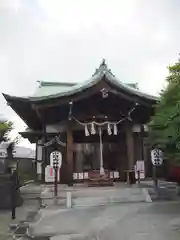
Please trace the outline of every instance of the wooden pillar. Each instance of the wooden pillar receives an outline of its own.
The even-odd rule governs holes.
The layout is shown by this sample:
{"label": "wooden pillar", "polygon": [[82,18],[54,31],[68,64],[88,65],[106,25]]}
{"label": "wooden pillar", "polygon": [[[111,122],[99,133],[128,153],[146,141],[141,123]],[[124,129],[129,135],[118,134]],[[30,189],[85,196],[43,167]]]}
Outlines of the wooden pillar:
{"label": "wooden pillar", "polygon": [[35,168],[33,169],[35,172],[35,179],[38,180],[38,176],[37,167],[38,162],[37,164],[38,158],[38,138],[36,138],[36,143],[35,156],[35,165],[33,167]]}
{"label": "wooden pillar", "polygon": [[37,179],[40,181],[42,181],[42,174],[43,170],[42,166],[43,160],[43,146],[42,148],[43,141],[42,139],[38,139],[37,144],[36,142],[37,154],[37,163],[36,167],[37,175]]}
{"label": "wooden pillar", "polygon": [[71,124],[68,124],[67,131],[67,155],[66,153],[67,159],[66,169],[67,175],[67,184],[70,186],[74,185],[73,184],[73,137]]}
{"label": "wooden pillar", "polygon": [[141,135],[140,133],[141,139],[141,158],[144,162],[145,161],[144,156],[144,126],[145,125],[141,124]]}
{"label": "wooden pillar", "polygon": [[[42,182],[45,182],[45,174],[46,160],[46,156],[47,158],[46,154],[47,150],[46,152],[46,147],[42,147],[42,162],[41,166],[42,168],[42,179],[41,177]],[[46,137],[43,137],[42,144],[44,145],[46,141]]]}
{"label": "wooden pillar", "polygon": [[127,150],[128,166],[128,170],[132,170],[134,166],[134,140],[132,126],[131,124],[128,124],[126,128],[126,140]]}

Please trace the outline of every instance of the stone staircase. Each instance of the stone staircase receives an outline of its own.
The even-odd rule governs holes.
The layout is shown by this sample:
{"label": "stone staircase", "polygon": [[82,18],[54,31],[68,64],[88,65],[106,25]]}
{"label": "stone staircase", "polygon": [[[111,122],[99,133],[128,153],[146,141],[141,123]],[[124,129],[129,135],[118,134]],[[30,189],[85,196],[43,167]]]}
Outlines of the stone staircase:
{"label": "stone staircase", "polygon": [[[145,202],[147,202],[147,196],[148,192],[143,190],[145,189],[144,188],[132,187],[126,187],[122,188],[114,187],[99,188],[93,187],[95,188],[87,188],[71,191],[71,200],[72,206],[73,208],[80,207],[84,207],[97,206],[110,204],[121,203]],[[42,198],[42,204],[49,206],[55,205],[55,201],[53,195],[53,191],[48,191]],[[63,207],[66,207],[66,195],[68,191],[62,191],[58,193],[60,194],[56,200],[56,204],[57,204]]]}

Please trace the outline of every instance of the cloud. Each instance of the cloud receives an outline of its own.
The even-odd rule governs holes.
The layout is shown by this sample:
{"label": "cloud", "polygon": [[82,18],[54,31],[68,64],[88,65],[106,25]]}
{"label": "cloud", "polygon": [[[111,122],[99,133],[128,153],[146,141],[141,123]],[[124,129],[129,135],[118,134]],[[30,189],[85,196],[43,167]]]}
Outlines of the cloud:
{"label": "cloud", "polygon": [[[37,86],[36,81],[41,80],[68,81],[83,81],[89,78],[98,66],[102,58],[106,58],[108,64],[112,71],[120,80],[130,82],[139,82],[140,88],[144,91],[154,94],[158,93],[163,85],[165,77],[167,74],[167,66],[175,61],[178,55],[180,38],[179,29],[180,19],[178,10],[180,4],[177,0],[173,1],[161,0],[157,1],[153,0],[149,1],[139,0],[95,0],[27,0],[1,0],[0,3],[0,75],[1,91],[17,95],[31,95]],[[2,112],[10,118],[17,118],[13,111],[5,105],[5,101],[0,96],[0,105]],[[23,126],[21,121],[19,126]]]}
{"label": "cloud", "polygon": [[13,11],[17,12],[19,9],[21,4],[20,0],[7,0],[3,1],[5,0],[0,0],[0,10],[12,10],[13,13]]}

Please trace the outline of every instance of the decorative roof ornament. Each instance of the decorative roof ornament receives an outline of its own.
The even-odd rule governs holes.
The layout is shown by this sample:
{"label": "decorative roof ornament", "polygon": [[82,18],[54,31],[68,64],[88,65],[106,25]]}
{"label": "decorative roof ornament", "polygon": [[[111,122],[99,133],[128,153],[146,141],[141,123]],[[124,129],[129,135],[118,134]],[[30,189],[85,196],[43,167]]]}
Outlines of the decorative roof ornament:
{"label": "decorative roof ornament", "polygon": [[108,69],[108,67],[106,63],[106,61],[107,60],[103,59],[99,67],[99,68],[96,69],[94,74],[91,76],[93,76],[99,73],[104,73],[108,72],[112,74],[114,76],[111,71],[111,69]]}
{"label": "decorative roof ornament", "polygon": [[99,69],[103,70],[107,70],[108,69],[107,66],[105,59],[103,59],[101,65],[100,63]]}

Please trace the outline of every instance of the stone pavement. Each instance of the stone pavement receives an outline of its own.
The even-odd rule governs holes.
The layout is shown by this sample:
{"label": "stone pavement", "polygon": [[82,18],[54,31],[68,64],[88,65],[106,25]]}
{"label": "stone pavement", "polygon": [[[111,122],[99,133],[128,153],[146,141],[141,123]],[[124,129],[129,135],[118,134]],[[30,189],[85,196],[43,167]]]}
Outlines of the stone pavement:
{"label": "stone pavement", "polygon": [[148,191],[150,196],[153,201],[163,201],[161,200],[175,201],[180,200],[179,189],[177,183],[173,182],[169,182],[161,180],[158,180],[158,195],[155,193],[153,181],[152,180],[146,181],[148,180],[141,182],[141,187],[146,188]]}
{"label": "stone pavement", "polygon": [[15,220],[11,220],[11,211],[0,211],[0,240],[6,240],[13,239],[11,238],[15,235],[13,231],[12,233],[9,228],[10,228],[10,225],[16,226],[17,225],[21,222],[25,221],[30,213],[37,213],[37,203],[33,202],[25,201],[23,205],[23,206],[16,208],[16,218]]}
{"label": "stone pavement", "polygon": [[180,202],[157,202],[155,203],[138,203],[120,204],[105,206],[94,207],[74,209],[44,209],[44,213],[42,219],[32,224],[29,232],[35,237],[50,237],[51,240],[92,240],[98,239],[107,240],[111,239],[116,240],[142,240],[148,240],[152,239],[163,240],[175,240],[180,239]]}
{"label": "stone pavement", "polygon": [[[13,236],[18,235],[14,233],[17,232],[19,237],[21,235],[21,231],[24,231],[24,229],[20,228],[18,230],[19,224],[22,226],[23,222],[32,220],[32,218],[36,216],[37,212],[39,209],[39,200],[41,193],[44,189],[44,186],[37,185],[33,184],[28,184],[30,185],[24,186],[21,189],[22,196],[24,200],[23,206],[16,208],[16,218],[15,220],[11,220],[11,211],[0,211],[0,240],[8,240],[13,239]],[[11,226],[16,229],[12,231],[10,231],[10,226]]]}
{"label": "stone pavement", "polygon": [[12,235],[9,231],[9,226],[11,222],[11,215],[9,211],[0,211],[0,240],[8,240],[12,239]]}
{"label": "stone pavement", "polygon": [[[137,188],[137,185],[131,187],[127,185],[119,183],[114,187],[100,188],[87,188],[82,185],[76,185],[72,187],[62,186],[58,186],[59,198],[65,202],[66,192],[71,191],[77,207],[77,200],[80,201],[79,207],[72,209],[65,209],[64,205],[60,205],[48,204],[48,207],[39,211],[34,222],[31,221],[31,226],[29,229],[29,234],[38,237],[43,237],[42,240],[46,239],[50,236],[54,240],[59,239],[63,240],[74,239],[104,239],[102,240],[111,239],[132,239],[132,234],[136,235],[133,239],[139,239],[137,240],[154,238],[155,239],[172,240],[176,240],[177,231],[171,230],[174,228],[170,225],[176,225],[175,230],[179,229],[180,222],[179,215],[176,214],[179,211],[175,211],[176,217],[171,213],[172,207],[174,203],[172,202],[163,209],[171,209],[167,215],[167,224],[164,230],[163,210],[159,215],[155,205],[161,206],[159,202],[155,203],[145,203],[144,199],[145,197],[143,189],[148,189],[150,192],[153,191],[153,186],[152,181],[143,181],[140,188]],[[52,202],[53,198],[53,185],[39,185],[31,184],[27,186],[24,186],[21,190],[22,195],[25,200],[24,206],[18,209],[16,222],[25,220],[29,212],[36,213],[39,202],[40,196],[47,201],[48,197]],[[1,221],[1,217],[0,218],[0,224],[2,223],[2,229],[0,225],[0,232],[0,239],[10,239],[7,233],[8,227],[11,222],[10,217],[10,213],[3,212],[2,217],[7,220]],[[174,195],[176,189],[175,185],[161,181],[160,185],[163,190],[171,189]],[[121,201],[112,201],[112,194],[115,194],[116,199],[120,193]],[[101,204],[103,198],[108,199],[108,203]],[[89,197],[96,197],[96,205],[90,203],[95,200]],[[155,228],[154,236],[150,230]],[[158,228],[163,228],[164,235]],[[145,230],[145,232],[141,230],[141,224]],[[157,229],[153,224],[157,222]],[[152,221],[147,221],[147,218],[152,219]],[[131,198],[134,201],[126,201]],[[82,202],[87,202],[83,206]],[[165,206],[166,202],[161,205]],[[5,238],[5,232],[7,238]]]}

